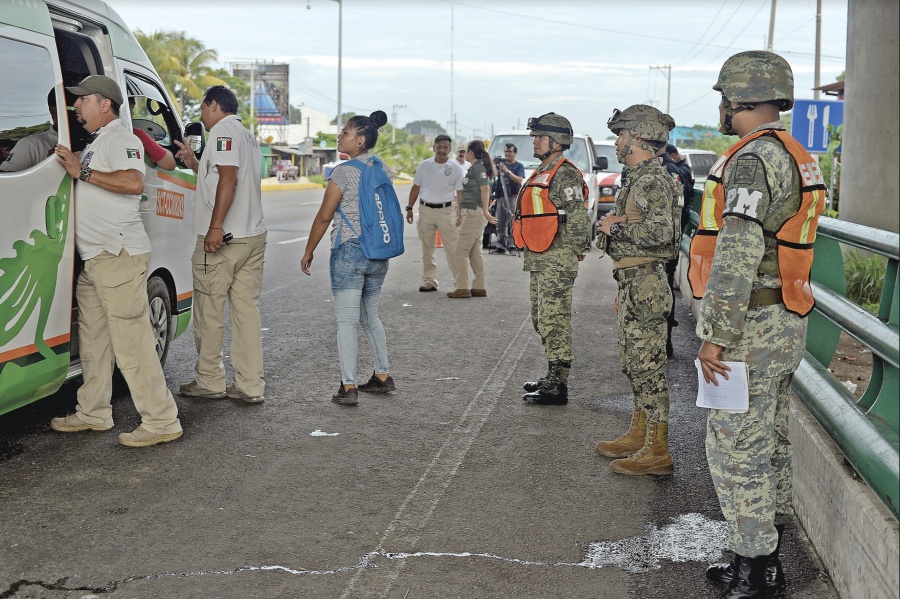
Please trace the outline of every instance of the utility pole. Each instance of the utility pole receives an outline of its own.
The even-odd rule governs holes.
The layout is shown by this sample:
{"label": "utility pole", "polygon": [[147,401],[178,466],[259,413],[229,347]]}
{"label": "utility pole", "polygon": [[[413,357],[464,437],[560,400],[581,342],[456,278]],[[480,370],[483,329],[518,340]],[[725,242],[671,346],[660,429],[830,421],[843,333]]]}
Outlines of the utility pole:
{"label": "utility pole", "polygon": [[256,61],[255,59],[251,65],[251,72],[250,83],[251,91],[250,114],[250,126],[251,134],[255,140],[256,135],[255,132],[255,100],[256,94],[255,79]]}
{"label": "utility pole", "polygon": [[819,99],[820,95],[820,90],[818,89],[820,86],[821,64],[821,32],[822,10],[822,0],[817,0],[816,25],[815,52],[814,92],[814,99]]}
{"label": "utility pole", "polygon": [[450,56],[450,109],[453,138],[455,141],[457,137],[456,124],[456,116],[454,110],[454,47],[453,43],[454,37],[454,6],[452,1],[450,2],[451,8]]}
{"label": "utility pole", "polygon": [[769,52],[773,51],[773,40],[775,23],[776,9],[776,0],[771,0],[771,5],[770,20],[768,36],[767,49]]}
{"label": "utility pole", "polygon": [[397,118],[397,110],[401,108],[406,108],[406,105],[398,104],[394,104],[392,107],[392,121],[391,119],[392,127],[392,144],[396,143],[395,142],[396,136],[395,137]]}
{"label": "utility pole", "polygon": [[669,114],[670,109],[671,87],[671,65],[661,65],[656,66],[650,66],[650,69],[658,69],[666,75],[667,79],[667,96],[666,113]]}

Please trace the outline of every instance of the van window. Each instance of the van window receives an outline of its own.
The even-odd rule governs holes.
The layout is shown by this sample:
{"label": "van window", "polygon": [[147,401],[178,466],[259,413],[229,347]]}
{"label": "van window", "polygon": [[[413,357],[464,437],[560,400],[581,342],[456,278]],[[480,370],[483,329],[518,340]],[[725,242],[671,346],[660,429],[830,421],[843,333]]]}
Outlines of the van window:
{"label": "van window", "polygon": [[182,137],[178,127],[178,122],[166,100],[165,96],[157,84],[142,76],[135,73],[125,72],[127,95],[135,101],[132,122],[133,127],[144,131],[159,144],[175,152],[179,149],[173,145],[173,138],[180,141]]}
{"label": "van window", "polygon": [[0,62],[0,89],[2,93],[0,100],[0,139],[8,139],[16,141],[24,137],[48,130],[52,124],[47,98],[54,85],[53,73],[50,54],[45,48],[6,38],[0,37],[0,54],[3,58]]}

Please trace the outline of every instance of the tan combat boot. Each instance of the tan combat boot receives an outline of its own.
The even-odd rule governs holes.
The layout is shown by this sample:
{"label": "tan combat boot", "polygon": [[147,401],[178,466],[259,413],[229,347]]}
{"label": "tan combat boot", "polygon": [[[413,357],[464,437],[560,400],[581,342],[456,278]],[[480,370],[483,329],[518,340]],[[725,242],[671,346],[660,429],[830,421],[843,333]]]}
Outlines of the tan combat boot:
{"label": "tan combat boot", "polygon": [[643,475],[647,474],[660,475],[666,475],[674,472],[668,446],[668,423],[648,423],[646,440],[644,446],[631,457],[614,460],[610,465],[612,471],[620,474],[633,475]]}
{"label": "tan combat boot", "polygon": [[641,410],[633,412],[630,428],[625,434],[611,441],[602,441],[598,442],[595,448],[596,453],[603,456],[617,458],[629,456],[643,447],[645,442],[646,434],[646,414]]}

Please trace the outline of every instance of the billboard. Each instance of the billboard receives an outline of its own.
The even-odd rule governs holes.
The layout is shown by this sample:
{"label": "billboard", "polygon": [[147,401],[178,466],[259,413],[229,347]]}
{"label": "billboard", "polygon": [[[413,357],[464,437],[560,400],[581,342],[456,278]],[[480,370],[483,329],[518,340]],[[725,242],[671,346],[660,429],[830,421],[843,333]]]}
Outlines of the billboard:
{"label": "billboard", "polygon": [[257,123],[261,125],[288,125],[290,121],[289,92],[289,65],[285,63],[257,62],[256,63],[232,64],[232,75],[248,83],[253,89],[253,105]]}

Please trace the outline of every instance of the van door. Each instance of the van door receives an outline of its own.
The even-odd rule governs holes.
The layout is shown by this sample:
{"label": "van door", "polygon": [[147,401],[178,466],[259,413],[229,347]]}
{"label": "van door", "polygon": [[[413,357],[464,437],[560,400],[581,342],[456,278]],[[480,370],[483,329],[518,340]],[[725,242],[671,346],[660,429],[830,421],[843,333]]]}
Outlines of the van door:
{"label": "van door", "polygon": [[16,140],[10,155],[0,166],[0,204],[2,208],[2,225],[0,229],[0,415],[56,391],[65,379],[70,365],[70,322],[73,289],[74,241],[72,179],[51,152],[56,143],[70,145],[61,72],[50,18],[45,4],[3,2],[0,14],[0,84],[4,98],[0,105],[0,137]]}

